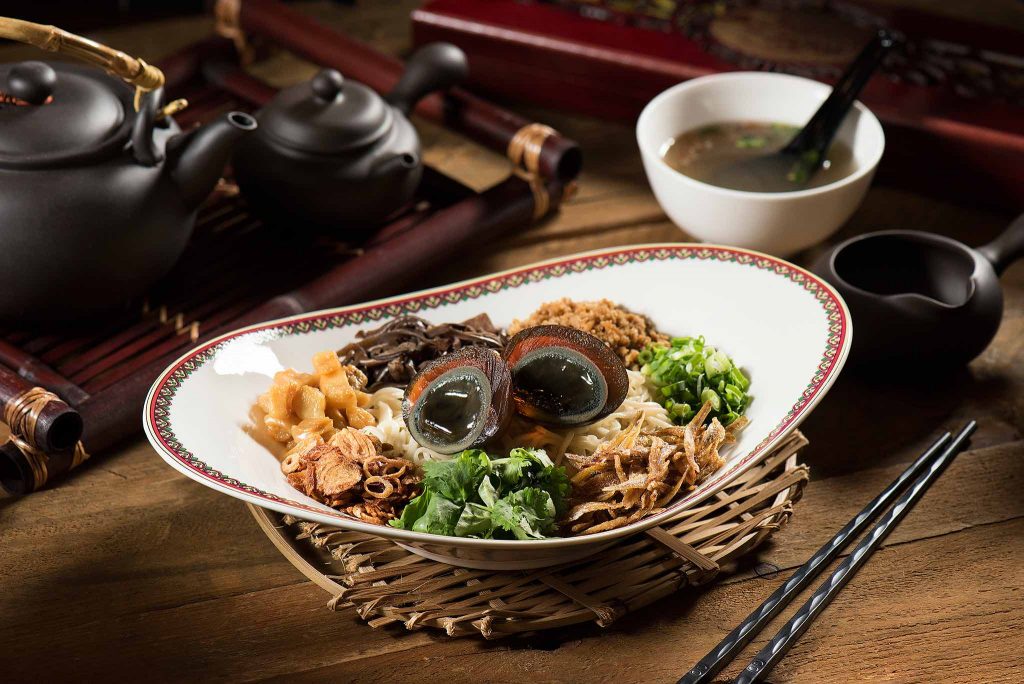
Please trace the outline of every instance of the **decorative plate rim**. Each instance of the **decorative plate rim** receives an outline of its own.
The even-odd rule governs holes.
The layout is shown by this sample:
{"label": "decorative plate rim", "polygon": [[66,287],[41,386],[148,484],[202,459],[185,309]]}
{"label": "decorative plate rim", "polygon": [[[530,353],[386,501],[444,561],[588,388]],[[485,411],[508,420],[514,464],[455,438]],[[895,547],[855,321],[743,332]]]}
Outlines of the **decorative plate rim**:
{"label": "decorative plate rim", "polygon": [[[840,295],[826,282],[800,266],[766,254],[737,247],[700,243],[653,243],[600,249],[559,257],[439,287],[353,305],[315,311],[248,326],[223,334],[182,355],[165,369],[151,387],[143,407],[143,427],[148,440],[164,461],[191,479],[239,499],[286,514],[294,514],[297,508],[310,520],[404,541],[498,549],[596,544],[644,531],[671,518],[686,507],[692,506],[725,487],[801,423],[833,384],[848,357],[852,339],[852,325],[848,308]],[[285,499],[226,476],[197,458],[176,438],[170,424],[170,406],[177,389],[226,342],[251,334],[273,330],[285,335],[374,321],[429,309],[572,273],[653,260],[664,261],[672,258],[725,261],[767,270],[793,281],[809,293],[824,307],[829,329],[821,359],[802,394],[778,424],[745,455],[715,473],[700,488],[680,499],[661,513],[623,527],[591,535],[537,540],[498,540],[445,537],[366,523],[340,514],[332,515],[302,502]]]}

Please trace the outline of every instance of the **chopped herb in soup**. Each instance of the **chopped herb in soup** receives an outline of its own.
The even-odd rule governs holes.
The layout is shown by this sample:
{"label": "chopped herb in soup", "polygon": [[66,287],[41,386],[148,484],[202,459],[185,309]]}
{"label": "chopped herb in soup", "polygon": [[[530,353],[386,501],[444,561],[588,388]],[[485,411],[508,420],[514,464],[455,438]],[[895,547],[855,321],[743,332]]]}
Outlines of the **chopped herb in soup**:
{"label": "chopped herb in soup", "polygon": [[[798,131],[798,127],[777,123],[753,122],[725,122],[718,124],[705,126],[682,133],[671,139],[663,146],[662,155],[667,164],[681,173],[696,180],[736,190],[756,192],[776,192],[819,187],[839,180],[851,174],[854,170],[851,148],[838,140],[832,144],[822,168],[804,183],[802,179],[791,179],[793,188],[783,184],[767,184],[755,175],[746,176],[722,174],[722,170],[751,158],[772,154],[782,149]],[[727,184],[720,180],[724,177],[732,179]]]}

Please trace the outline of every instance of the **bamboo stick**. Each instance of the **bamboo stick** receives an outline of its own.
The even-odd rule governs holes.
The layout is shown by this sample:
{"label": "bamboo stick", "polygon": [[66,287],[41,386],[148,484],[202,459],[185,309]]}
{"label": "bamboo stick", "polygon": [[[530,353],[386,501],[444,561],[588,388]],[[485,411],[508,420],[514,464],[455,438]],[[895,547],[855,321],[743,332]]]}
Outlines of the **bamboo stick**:
{"label": "bamboo stick", "polygon": [[0,367],[0,420],[8,424],[13,433],[18,433],[30,445],[48,451],[59,451],[73,448],[80,438],[83,430],[81,415],[54,395],[39,388],[5,367]]}

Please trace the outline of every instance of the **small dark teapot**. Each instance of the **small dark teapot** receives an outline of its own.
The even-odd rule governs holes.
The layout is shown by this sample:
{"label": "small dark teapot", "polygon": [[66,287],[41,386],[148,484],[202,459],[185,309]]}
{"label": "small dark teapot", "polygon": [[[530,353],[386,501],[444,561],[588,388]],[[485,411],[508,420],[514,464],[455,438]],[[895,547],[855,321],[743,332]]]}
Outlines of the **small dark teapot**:
{"label": "small dark teapot", "polygon": [[235,112],[216,122],[182,134],[162,102],[163,73],[143,61],[51,27],[0,17],[0,36],[67,53],[93,63],[136,86],[135,90],[97,69],[60,62],[28,62],[0,65],[0,236],[0,320],[14,324],[63,322],[88,318],[120,306],[138,296],[177,262],[191,234],[197,209],[216,184],[237,137],[257,126],[253,117]]}
{"label": "small dark teapot", "polygon": [[331,229],[345,237],[359,237],[359,232],[378,224],[412,199],[422,174],[419,138],[407,116],[418,100],[430,93],[450,87],[464,80],[468,72],[465,54],[452,44],[436,43],[422,47],[408,61],[403,77],[385,99],[363,84],[343,78],[340,73],[329,68],[320,72],[310,81],[284,89],[257,114],[261,129],[240,144],[235,154],[234,167],[239,186],[251,206],[269,221],[290,227],[305,224],[317,229]]}

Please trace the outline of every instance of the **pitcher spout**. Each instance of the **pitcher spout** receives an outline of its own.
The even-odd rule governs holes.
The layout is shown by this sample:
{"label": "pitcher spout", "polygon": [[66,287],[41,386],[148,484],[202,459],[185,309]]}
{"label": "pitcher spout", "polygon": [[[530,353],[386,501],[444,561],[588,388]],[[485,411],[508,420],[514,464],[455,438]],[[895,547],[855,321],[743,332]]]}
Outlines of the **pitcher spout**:
{"label": "pitcher spout", "polygon": [[244,134],[257,129],[257,122],[251,115],[235,111],[227,114],[221,118],[197,129],[177,136],[167,143],[167,169],[178,187],[185,205],[192,209],[196,209],[215,187],[238,139]]}

